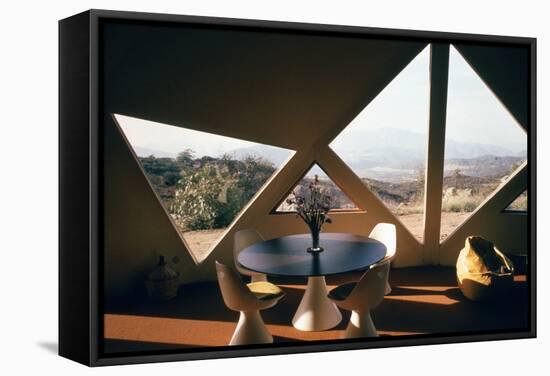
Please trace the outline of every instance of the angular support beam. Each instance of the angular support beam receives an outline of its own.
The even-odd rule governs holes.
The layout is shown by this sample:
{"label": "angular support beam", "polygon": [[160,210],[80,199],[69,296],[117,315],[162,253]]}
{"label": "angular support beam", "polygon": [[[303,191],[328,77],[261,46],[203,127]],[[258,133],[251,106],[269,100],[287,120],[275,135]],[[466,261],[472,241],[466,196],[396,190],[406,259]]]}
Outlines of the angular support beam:
{"label": "angular support beam", "polygon": [[448,79],[449,57],[449,44],[433,43],[431,47],[430,68],[430,100],[427,163],[425,182],[424,238],[424,251],[423,258],[425,264],[438,264],[439,242],[441,222],[442,192],[443,188],[445,135]]}
{"label": "angular support beam", "polygon": [[214,259],[226,263],[233,263],[233,254],[230,252],[224,252],[220,254],[220,249],[230,249],[232,245],[234,233],[239,229],[250,227],[254,227],[254,222],[266,215],[270,213],[275,202],[280,202],[288,192],[289,188],[299,180],[315,160],[315,153],[313,149],[309,148],[305,148],[296,152],[286,163],[283,167],[272,176],[241,211],[214,245],[207,256],[202,261],[201,266],[214,271]]}
{"label": "angular support beam", "polygon": [[[361,179],[354,174],[344,162],[339,159],[328,145],[375,97],[381,93],[384,89],[425,47],[426,43],[420,43],[409,46],[407,53],[397,59],[390,59],[386,65],[384,75],[373,75],[374,84],[358,102],[353,105],[343,118],[332,126],[328,132],[316,134],[316,139],[312,145],[305,144],[296,149],[296,154],[281,169],[272,179],[268,181],[247,206],[245,206],[234,220],[225,233],[215,244],[203,261],[211,267],[213,264],[211,256],[220,253],[217,249],[222,249],[232,238],[236,230],[251,223],[262,215],[270,212],[274,202],[280,202],[294,186],[312,164],[318,162],[321,166],[327,153],[330,160],[333,155],[340,162],[342,167],[350,171],[357,182]],[[365,186],[368,197],[369,193],[378,204],[382,216],[387,215],[390,221],[395,223],[404,230],[405,235],[408,239],[408,244],[420,245],[410,232]],[[347,185],[333,179],[338,186],[347,194]],[[353,196],[347,195],[359,206],[364,200],[356,201]]]}
{"label": "angular support beam", "polygon": [[375,213],[380,219],[393,223],[397,226],[398,231],[402,232],[407,238],[407,242],[415,243],[420,246],[419,242],[409,230],[374,193],[370,191],[366,185],[362,180],[330,147],[327,146],[321,150],[317,159],[319,165],[323,167],[333,180],[353,202],[358,205],[360,209]]}

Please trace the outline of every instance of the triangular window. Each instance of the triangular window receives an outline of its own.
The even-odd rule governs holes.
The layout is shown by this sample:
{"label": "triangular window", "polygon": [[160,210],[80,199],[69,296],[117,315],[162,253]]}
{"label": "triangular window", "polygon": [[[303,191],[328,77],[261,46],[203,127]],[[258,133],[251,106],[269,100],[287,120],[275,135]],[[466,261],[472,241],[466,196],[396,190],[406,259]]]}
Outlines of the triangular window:
{"label": "triangular window", "polygon": [[286,149],[169,125],[162,124],[121,115],[115,115],[117,122],[143,170],[147,179],[178,230],[195,259],[200,262],[205,259],[227,228],[241,211],[264,186],[274,173],[280,169],[294,152]]}
{"label": "triangular window", "polygon": [[510,212],[527,212],[528,204],[528,194],[526,189],[524,192],[517,197],[506,207],[505,211]]}
{"label": "triangular window", "polygon": [[295,211],[295,207],[287,201],[298,195],[302,196],[307,195],[308,187],[314,182],[316,177],[321,188],[325,192],[331,197],[331,210],[358,210],[357,206],[353,202],[330,178],[317,164],[314,164],[305,174],[295,186],[289,194],[283,201],[279,203],[274,211],[276,213],[286,213]]}
{"label": "triangular window", "polygon": [[330,146],[367,186],[400,220],[419,241],[423,238],[424,189],[429,108],[429,67],[430,47],[428,46],[413,59],[391,82],[333,141]]}
{"label": "triangular window", "polygon": [[444,170],[441,228],[440,237],[442,241],[447,237],[462,223],[516,171],[527,159],[527,138],[525,132],[457,50],[451,46],[450,53]]}

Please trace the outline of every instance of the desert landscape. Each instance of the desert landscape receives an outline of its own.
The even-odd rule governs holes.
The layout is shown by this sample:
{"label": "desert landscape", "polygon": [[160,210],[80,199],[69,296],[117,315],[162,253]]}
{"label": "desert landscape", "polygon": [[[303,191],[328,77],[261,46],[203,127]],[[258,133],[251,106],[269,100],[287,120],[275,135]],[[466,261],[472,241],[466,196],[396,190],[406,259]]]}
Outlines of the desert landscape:
{"label": "desert landscape", "polygon": [[[137,148],[136,152],[144,171],[160,200],[172,217],[184,239],[197,260],[202,260],[242,209],[288,157],[288,151],[259,144],[255,146],[236,149],[218,156],[203,155],[198,157],[193,150],[187,149],[175,155],[150,149]],[[425,167],[425,136],[399,129],[392,128],[368,133],[365,139],[368,147],[362,144],[354,149],[353,144],[341,156],[364,183],[399,219],[420,242],[423,238]],[[526,161],[525,152],[519,146],[507,148],[501,146],[456,142],[449,140],[447,144],[444,172],[440,239],[444,240],[488,197],[504,183]],[[294,192],[303,195],[317,174],[321,188],[331,196],[331,209],[353,210],[358,207],[329,177],[319,166],[314,165],[288,194],[290,198]],[[523,192],[510,206],[507,210],[525,211],[527,207],[527,192]],[[278,212],[293,212],[294,208],[289,206],[284,199],[274,210]],[[405,140],[407,145],[399,145],[399,149],[386,142],[395,139]]]}

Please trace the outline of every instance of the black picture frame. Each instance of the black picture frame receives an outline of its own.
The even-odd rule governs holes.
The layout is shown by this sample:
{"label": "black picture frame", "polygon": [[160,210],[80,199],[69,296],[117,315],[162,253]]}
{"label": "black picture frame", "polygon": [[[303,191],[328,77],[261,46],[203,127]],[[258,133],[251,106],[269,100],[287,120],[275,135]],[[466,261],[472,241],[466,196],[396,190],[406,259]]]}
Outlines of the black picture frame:
{"label": "black picture frame", "polygon": [[[90,366],[264,355],[421,345],[526,338],[536,337],[536,39],[532,38],[467,34],[296,23],[159,14],[100,10],[90,10],[59,21],[59,268],[59,355]],[[258,30],[300,34],[349,35],[405,40],[420,40],[432,43],[466,43],[521,46],[528,49],[530,58],[529,85],[529,120],[528,145],[529,173],[528,186],[529,194],[528,211],[529,247],[528,278],[530,322],[528,330],[500,332],[464,333],[449,335],[416,335],[412,337],[381,338],[370,341],[359,340],[321,341],[305,344],[284,344],[215,348],[201,348],[189,350],[169,350],[149,353],[109,356],[102,353],[101,344],[103,329],[101,316],[102,310],[102,198],[101,89],[101,24],[112,21],[130,23],[161,23],[165,25],[191,24],[220,29]]]}

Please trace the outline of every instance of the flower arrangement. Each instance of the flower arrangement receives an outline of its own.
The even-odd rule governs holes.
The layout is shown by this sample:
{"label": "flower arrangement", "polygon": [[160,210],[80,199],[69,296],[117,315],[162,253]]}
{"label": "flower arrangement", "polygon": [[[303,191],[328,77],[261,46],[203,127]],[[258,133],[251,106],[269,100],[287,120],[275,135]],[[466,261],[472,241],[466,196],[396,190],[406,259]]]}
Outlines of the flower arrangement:
{"label": "flower arrangement", "polygon": [[291,198],[286,199],[286,203],[293,206],[296,211],[296,215],[302,219],[308,226],[310,230],[312,238],[312,247],[308,248],[308,252],[319,252],[324,249],[319,245],[319,234],[324,223],[332,223],[331,219],[327,214],[331,208],[332,198],[321,186],[317,175],[315,175],[314,180],[309,183],[306,194],[300,194],[301,192],[294,191]]}

